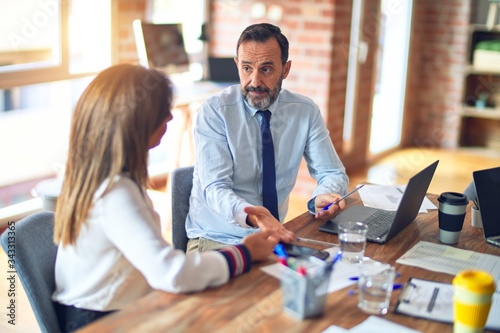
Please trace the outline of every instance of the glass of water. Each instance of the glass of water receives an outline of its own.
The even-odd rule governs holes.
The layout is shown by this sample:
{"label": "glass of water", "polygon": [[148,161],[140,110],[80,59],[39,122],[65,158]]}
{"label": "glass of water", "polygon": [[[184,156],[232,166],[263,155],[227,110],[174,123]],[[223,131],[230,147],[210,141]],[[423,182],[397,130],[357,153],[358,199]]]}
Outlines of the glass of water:
{"label": "glass of water", "polygon": [[359,263],[363,261],[364,253],[366,245],[366,236],[368,229],[368,225],[361,222],[357,222],[349,221],[339,223],[338,228],[338,234],[340,246],[341,256],[341,260],[345,262],[352,263]]}
{"label": "glass of water", "polygon": [[372,314],[387,314],[390,306],[390,299],[393,288],[395,276],[395,268],[388,264],[372,261],[372,262],[364,262],[358,282],[358,308],[367,313]]}

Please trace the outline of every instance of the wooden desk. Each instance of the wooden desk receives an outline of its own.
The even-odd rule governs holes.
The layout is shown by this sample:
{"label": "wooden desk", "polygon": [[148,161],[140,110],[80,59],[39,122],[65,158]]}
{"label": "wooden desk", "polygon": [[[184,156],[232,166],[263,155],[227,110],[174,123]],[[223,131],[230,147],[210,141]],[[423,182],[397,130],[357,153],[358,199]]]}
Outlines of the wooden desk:
{"label": "wooden desk", "polygon": [[[254,267],[249,273],[234,279],[224,286],[188,295],[178,295],[157,291],[119,312],[102,319],[84,328],[81,332],[238,332],[320,332],[333,324],[349,329],[363,321],[369,316],[357,309],[357,297],[348,294],[348,288],[329,294],[324,315],[319,318],[301,321],[294,319],[282,311],[282,305],[280,285],[278,280],[262,272],[258,267]],[[385,245],[367,243],[366,255],[374,259],[394,264],[397,259],[420,240],[439,243],[437,219],[437,210],[424,214],[419,214],[416,220]],[[468,208],[464,225],[457,248],[492,254],[500,256],[500,248],[487,244],[483,239],[482,230],[470,226],[470,210]],[[392,313],[400,292],[398,291],[392,294],[390,313],[384,316],[385,319],[425,332],[435,332],[444,333],[453,331],[453,325],[435,322]],[[287,228],[294,231],[300,236],[331,242],[337,242],[337,236],[317,231],[321,221],[314,221],[311,215],[307,212],[286,223]],[[451,283],[453,276],[429,271],[420,268],[395,264],[397,271],[402,274],[396,281],[405,283],[409,277],[415,277]],[[348,205],[359,202],[357,194],[348,200]],[[437,195],[427,196],[436,204]],[[271,261],[259,265],[269,265]]]}

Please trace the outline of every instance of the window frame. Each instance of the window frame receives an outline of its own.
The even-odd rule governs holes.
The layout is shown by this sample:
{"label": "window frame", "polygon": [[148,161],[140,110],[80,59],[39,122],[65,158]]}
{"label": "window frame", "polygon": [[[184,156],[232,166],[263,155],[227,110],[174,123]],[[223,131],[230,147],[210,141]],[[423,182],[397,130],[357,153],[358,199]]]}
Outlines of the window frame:
{"label": "window frame", "polygon": [[[69,1],[59,1],[60,29],[60,64],[41,68],[30,68],[1,72],[0,73],[0,89],[9,89],[22,86],[71,79],[86,77],[95,75],[100,71],[94,71],[72,74],[70,73],[69,68],[70,64],[69,57],[69,12],[70,8]],[[109,21],[112,22],[112,16]]]}

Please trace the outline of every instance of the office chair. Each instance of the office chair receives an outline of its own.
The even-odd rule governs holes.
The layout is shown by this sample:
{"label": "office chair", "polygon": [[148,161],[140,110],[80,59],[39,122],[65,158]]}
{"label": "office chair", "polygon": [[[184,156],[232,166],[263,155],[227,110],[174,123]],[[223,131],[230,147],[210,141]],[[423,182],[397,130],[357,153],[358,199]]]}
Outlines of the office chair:
{"label": "office chair", "polygon": [[55,277],[54,270],[57,251],[57,247],[53,242],[54,212],[42,211],[26,217],[15,223],[11,229],[7,229],[0,237],[2,247],[9,257],[12,255],[15,261],[15,269],[29,300],[35,316],[42,332],[61,332],[58,321],[53,301],[51,297],[55,289]]}
{"label": "office chair", "polygon": [[172,213],[172,240],[174,248],[186,251],[188,239],[186,232],[185,225],[186,218],[189,210],[189,200],[193,183],[193,178],[194,166],[190,166],[186,167],[182,167],[174,169],[171,174],[171,189],[172,207],[171,205]]}

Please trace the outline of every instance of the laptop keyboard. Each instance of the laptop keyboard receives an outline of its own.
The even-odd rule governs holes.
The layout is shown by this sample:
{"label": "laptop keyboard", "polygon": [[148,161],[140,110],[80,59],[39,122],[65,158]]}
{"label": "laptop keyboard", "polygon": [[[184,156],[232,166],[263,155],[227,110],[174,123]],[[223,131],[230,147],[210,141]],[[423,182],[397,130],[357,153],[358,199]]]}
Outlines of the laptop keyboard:
{"label": "laptop keyboard", "polygon": [[396,211],[392,211],[378,210],[364,221],[364,222],[368,224],[367,238],[375,239],[382,236],[388,232],[396,214]]}

